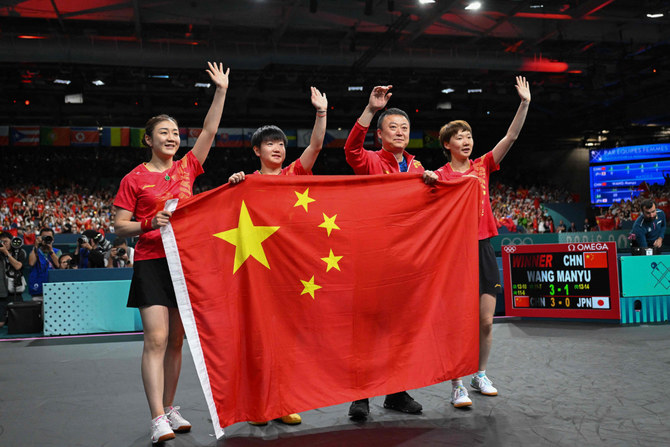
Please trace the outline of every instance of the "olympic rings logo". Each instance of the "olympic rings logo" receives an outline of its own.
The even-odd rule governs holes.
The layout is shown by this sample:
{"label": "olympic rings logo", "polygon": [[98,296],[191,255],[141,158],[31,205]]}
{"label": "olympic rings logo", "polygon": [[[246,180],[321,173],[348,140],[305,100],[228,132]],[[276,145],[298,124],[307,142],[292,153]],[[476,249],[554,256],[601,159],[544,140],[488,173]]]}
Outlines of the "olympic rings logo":
{"label": "olympic rings logo", "polygon": [[525,237],[520,237],[516,236],[518,237],[504,237],[501,241],[501,246],[508,245],[532,245],[534,242],[532,238],[527,236]]}
{"label": "olympic rings logo", "polygon": [[516,250],[516,246],[503,246],[503,250],[508,253],[514,253]]}

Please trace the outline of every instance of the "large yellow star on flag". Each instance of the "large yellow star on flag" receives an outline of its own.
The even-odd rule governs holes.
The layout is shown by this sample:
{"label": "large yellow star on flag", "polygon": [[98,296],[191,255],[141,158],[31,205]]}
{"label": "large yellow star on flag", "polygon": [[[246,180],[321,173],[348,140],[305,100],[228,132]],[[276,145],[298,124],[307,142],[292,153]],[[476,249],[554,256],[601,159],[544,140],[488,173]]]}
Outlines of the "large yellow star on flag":
{"label": "large yellow star on flag", "polygon": [[304,287],[303,292],[302,290],[301,295],[307,293],[309,293],[314,300],[315,298],[314,292],[323,287],[314,283],[314,274],[309,281],[300,280]]}
{"label": "large yellow star on flag", "polygon": [[324,213],[323,212],[324,222],[319,225],[318,226],[318,227],[322,227],[327,229],[327,233],[329,237],[330,235],[332,230],[335,229],[340,230],[339,226],[335,223],[335,220],[337,216],[337,214],[332,217],[329,217]]}
{"label": "large yellow star on flag", "polygon": [[237,228],[214,234],[214,236],[228,242],[236,247],[235,253],[233,273],[235,273],[250,256],[254,258],[270,270],[270,267],[262,246],[263,242],[281,227],[277,226],[255,226],[252,221],[244,201],[242,201],[238,224]]}
{"label": "large yellow star on flag", "polygon": [[294,205],[294,207],[303,206],[303,207],[307,213],[308,211],[308,204],[316,201],[312,198],[308,197],[309,189],[308,187],[302,194],[296,191],[294,191],[298,199]]}
{"label": "large yellow star on flag", "polygon": [[327,265],[327,273],[331,268],[335,268],[339,271],[341,271],[338,264],[339,260],[341,260],[343,256],[335,256],[333,253],[332,249],[330,249],[329,257],[321,258]]}

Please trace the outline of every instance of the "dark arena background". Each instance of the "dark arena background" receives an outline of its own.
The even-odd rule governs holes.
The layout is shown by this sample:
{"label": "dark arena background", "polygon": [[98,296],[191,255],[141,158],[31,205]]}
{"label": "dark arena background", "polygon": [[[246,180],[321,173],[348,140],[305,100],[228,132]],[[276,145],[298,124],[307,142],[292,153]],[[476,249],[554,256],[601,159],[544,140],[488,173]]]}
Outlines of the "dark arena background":
{"label": "dark arena background", "polygon": [[[260,162],[250,146],[250,135],[261,125],[276,124],[288,135],[286,162],[297,159],[308,143],[315,118],[309,88],[315,86],[328,97],[326,138],[313,170],[315,175],[354,175],[344,156],[343,144],[376,85],[393,85],[389,106],[406,110],[412,125],[407,150],[434,171],[447,162],[437,138],[441,125],[463,118],[473,126],[474,158],[484,155],[505,135],[519,103],[514,76],[526,76],[533,97],[522,133],[490,181],[489,195],[499,234],[492,239],[503,289],[497,298],[488,371],[500,395],[489,398],[471,390],[472,408],[453,408],[449,381],[411,391],[424,412],[410,416],[383,408],[383,395],[370,399],[371,414],[365,422],[349,420],[348,403],[302,412],[303,423],[294,427],[273,422],[260,428],[243,422],[225,428],[225,437],[217,438],[187,342],[176,400],[194,428],[164,444],[175,446],[658,446],[670,444],[670,349],[670,239],[657,251],[638,249],[629,235],[646,199],[652,199],[658,211],[670,212],[670,0],[471,1],[467,0],[88,0],[0,1],[0,224],[27,255],[32,251],[36,233],[44,226],[55,229],[54,247],[73,255],[83,231],[97,231],[111,243],[115,240],[113,202],[122,178],[134,167],[151,159],[151,150],[141,144],[146,120],[163,112],[178,119],[181,144],[175,159],[185,156],[200,132],[215,89],[205,71],[207,61],[221,61],[230,71],[230,84],[217,136],[193,191],[198,194],[225,184],[233,173],[257,171]],[[42,306],[27,291],[6,294],[0,336],[0,446],[147,446],[150,419],[140,373],[143,337],[139,313],[126,307],[132,268],[76,269],[50,270]],[[366,149],[382,149],[372,130],[366,137]],[[28,280],[31,270],[26,257],[21,274]]]}

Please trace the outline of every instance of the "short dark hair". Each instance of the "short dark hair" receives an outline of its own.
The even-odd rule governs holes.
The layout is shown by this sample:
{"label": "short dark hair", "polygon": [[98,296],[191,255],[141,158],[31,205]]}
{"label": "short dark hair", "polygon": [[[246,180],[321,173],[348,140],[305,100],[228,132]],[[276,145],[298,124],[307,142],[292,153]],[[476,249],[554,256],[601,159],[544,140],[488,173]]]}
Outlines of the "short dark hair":
{"label": "short dark hair", "polygon": [[118,247],[122,245],[127,242],[125,238],[121,237],[116,237],[118,238],[115,238],[112,244],[113,247]]}
{"label": "short dark hair", "polygon": [[284,145],[286,146],[288,142],[285,133],[278,127],[274,125],[264,125],[266,126],[259,127],[253,134],[251,138],[251,147],[260,147],[263,142],[270,141],[276,141],[278,140],[283,141]]}
{"label": "short dark hair", "polygon": [[655,202],[651,199],[645,199],[639,204],[641,205],[641,209],[644,210],[652,208],[655,204]]}
{"label": "short dark hair", "polygon": [[392,115],[399,115],[405,117],[409,124],[410,120],[408,114],[402,110],[398,108],[391,108],[386,110],[385,110],[379,117],[377,121],[377,128],[378,130],[382,128],[382,124],[385,117]]}
{"label": "short dark hair", "polygon": [[451,137],[455,135],[460,131],[464,131],[472,133],[471,126],[466,121],[462,120],[455,120],[446,124],[440,129],[439,136],[439,140],[441,148],[446,158],[451,162],[451,155],[450,151],[445,148],[445,143],[450,141]]}
{"label": "short dark hair", "polygon": [[6,231],[2,231],[0,234],[0,239],[5,238],[13,239],[14,236],[10,233]]}
{"label": "short dark hair", "polygon": [[44,227],[40,229],[39,233],[40,237],[44,232],[52,232],[50,233],[55,234],[54,230],[48,227]]}

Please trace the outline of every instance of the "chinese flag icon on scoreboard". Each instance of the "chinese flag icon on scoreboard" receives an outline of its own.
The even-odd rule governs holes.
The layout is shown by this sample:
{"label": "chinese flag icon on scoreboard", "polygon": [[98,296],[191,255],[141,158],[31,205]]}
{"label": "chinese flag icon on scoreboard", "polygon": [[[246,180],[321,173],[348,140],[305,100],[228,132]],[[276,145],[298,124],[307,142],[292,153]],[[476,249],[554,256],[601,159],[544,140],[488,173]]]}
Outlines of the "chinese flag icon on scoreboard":
{"label": "chinese flag icon on scoreboard", "polygon": [[584,259],[584,268],[607,268],[607,252],[601,251],[603,252],[587,252],[583,253]]}
{"label": "chinese flag icon on scoreboard", "polygon": [[515,307],[519,308],[520,307],[530,307],[529,298],[529,296],[516,296],[515,299]]}

